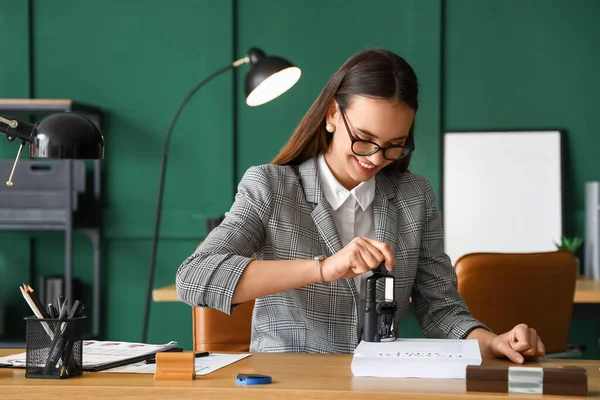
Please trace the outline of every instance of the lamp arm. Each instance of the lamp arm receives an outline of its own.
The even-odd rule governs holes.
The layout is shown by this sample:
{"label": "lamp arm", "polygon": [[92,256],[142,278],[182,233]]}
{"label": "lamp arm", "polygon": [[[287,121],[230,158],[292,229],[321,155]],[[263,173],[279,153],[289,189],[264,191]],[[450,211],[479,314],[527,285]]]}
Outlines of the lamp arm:
{"label": "lamp arm", "polygon": [[168,128],[165,140],[162,157],[160,171],[155,221],[152,242],[148,279],[142,335],[141,343],[146,343],[150,312],[153,285],[155,270],[159,231],[161,218],[165,179],[168,156],[168,148],[174,127],[183,109],[198,90],[215,77],[229,70],[237,67],[250,61],[248,57],[244,57],[216,71],[207,77],[194,87],[187,95],[177,110]]}
{"label": "lamp arm", "polygon": [[11,142],[18,138],[21,142],[30,143],[31,141],[31,135],[34,129],[34,125],[30,123],[19,120],[14,118],[10,119],[0,116],[0,133],[7,135],[7,140]]}

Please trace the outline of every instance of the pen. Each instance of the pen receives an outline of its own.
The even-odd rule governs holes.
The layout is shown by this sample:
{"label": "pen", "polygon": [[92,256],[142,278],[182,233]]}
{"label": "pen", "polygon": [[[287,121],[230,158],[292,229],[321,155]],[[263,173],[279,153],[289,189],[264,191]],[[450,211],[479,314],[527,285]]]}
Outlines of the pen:
{"label": "pen", "polygon": [[66,300],[64,300],[61,305],[58,311],[59,313],[59,314],[58,318],[62,320],[66,318],[67,317],[68,309],[68,304]]}
{"label": "pen", "polygon": [[52,304],[50,302],[47,307],[48,309],[48,314],[51,319],[57,318],[57,313],[54,312],[54,308]]}
{"label": "pen", "polygon": [[[205,357],[210,355],[210,353],[208,352],[200,352],[195,354],[195,358]],[[149,359],[144,361],[145,364],[154,364],[156,363],[156,359],[155,357],[151,359]]]}
{"label": "pen", "polygon": [[[80,317],[84,305],[79,300],[75,300],[72,305],[71,309],[67,313],[68,303],[65,298],[62,305],[63,306],[61,311],[64,317],[60,316],[63,320],[65,316],[68,320],[72,320],[73,318]],[[65,351],[63,355],[64,362],[63,367],[61,370],[61,376],[63,372],[69,375],[69,368],[64,367],[73,363],[72,356],[73,344],[73,340],[67,339],[64,347]],[[65,325],[64,321],[61,325],[61,332],[64,332],[65,328]],[[73,325],[70,325],[70,328],[73,329]]]}

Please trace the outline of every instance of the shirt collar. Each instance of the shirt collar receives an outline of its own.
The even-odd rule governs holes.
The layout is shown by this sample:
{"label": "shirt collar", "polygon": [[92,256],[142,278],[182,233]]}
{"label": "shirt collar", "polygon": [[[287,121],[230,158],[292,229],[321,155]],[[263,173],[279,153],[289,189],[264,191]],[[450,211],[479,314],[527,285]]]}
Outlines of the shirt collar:
{"label": "shirt collar", "polygon": [[361,182],[357,187],[349,191],[341,185],[333,175],[326,162],[322,153],[318,157],[318,174],[324,195],[334,211],[338,209],[347,199],[351,195],[354,197],[364,212],[370,206],[373,201],[375,194],[375,179],[373,178],[365,182]]}

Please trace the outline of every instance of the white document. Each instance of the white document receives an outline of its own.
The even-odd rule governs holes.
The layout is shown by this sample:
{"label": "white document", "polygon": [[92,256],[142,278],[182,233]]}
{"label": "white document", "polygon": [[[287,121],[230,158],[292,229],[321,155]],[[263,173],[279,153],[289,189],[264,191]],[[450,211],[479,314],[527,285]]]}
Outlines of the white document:
{"label": "white document", "polygon": [[[211,353],[210,355],[203,357],[195,358],[195,367],[196,375],[206,375],[217,370],[234,363],[251,355],[250,353],[244,354],[231,354]],[[99,372],[118,373],[145,373],[154,374],[156,370],[156,364],[145,364],[144,361],[123,366],[105,370]]]}
{"label": "white document", "polygon": [[467,365],[480,365],[482,361],[478,341],[473,339],[458,340],[448,339],[398,339],[393,342],[369,342],[361,341],[355,350],[351,366],[354,376],[389,377],[434,378],[446,378],[465,379]]}

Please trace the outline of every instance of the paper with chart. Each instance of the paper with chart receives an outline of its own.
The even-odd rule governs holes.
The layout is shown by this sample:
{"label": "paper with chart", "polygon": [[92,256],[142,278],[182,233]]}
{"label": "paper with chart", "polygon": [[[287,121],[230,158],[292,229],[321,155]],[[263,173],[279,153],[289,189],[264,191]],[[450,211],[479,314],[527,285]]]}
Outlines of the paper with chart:
{"label": "paper with chart", "polygon": [[166,344],[159,345],[139,343],[112,341],[103,341],[83,340],[83,364],[84,368],[108,365],[130,359],[134,359],[145,356],[154,354],[158,352],[171,349],[177,346],[177,342],[172,341]]}
{"label": "paper with chart", "polygon": [[480,365],[482,361],[478,341],[471,339],[462,340],[446,339],[398,339],[393,342],[369,342],[361,341],[355,350],[351,367],[354,376],[402,377],[433,378],[466,378],[466,365]]}
{"label": "paper with chart", "polygon": [[[130,359],[135,360],[141,357],[151,356],[157,352],[171,349],[177,346],[177,343],[173,341],[168,343],[159,345],[130,342],[84,340],[82,344],[82,360],[84,370],[97,367],[106,366],[110,366],[110,364],[125,362]],[[25,367],[26,359],[26,352],[20,353],[0,358],[0,365],[9,365],[13,367]]]}
{"label": "paper with chart", "polygon": [[[250,353],[242,354],[228,354],[212,353],[208,356],[195,359],[195,367],[196,375],[206,375],[219,369],[236,362],[251,355]],[[117,373],[147,373],[154,374],[156,370],[156,364],[146,364],[143,362],[139,362],[102,371],[100,372]]]}

